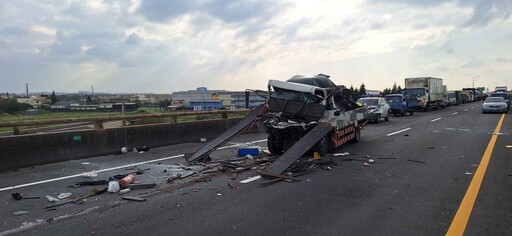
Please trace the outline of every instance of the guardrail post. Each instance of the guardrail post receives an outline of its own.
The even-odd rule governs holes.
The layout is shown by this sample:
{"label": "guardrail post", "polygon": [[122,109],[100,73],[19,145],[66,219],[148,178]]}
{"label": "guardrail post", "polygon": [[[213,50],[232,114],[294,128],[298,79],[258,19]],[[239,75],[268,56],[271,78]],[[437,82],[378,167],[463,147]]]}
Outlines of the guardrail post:
{"label": "guardrail post", "polygon": [[96,121],[94,125],[94,128],[97,129],[103,129],[104,128],[103,125],[103,121]]}
{"label": "guardrail post", "polygon": [[173,124],[177,123],[177,116],[170,116],[170,123]]}

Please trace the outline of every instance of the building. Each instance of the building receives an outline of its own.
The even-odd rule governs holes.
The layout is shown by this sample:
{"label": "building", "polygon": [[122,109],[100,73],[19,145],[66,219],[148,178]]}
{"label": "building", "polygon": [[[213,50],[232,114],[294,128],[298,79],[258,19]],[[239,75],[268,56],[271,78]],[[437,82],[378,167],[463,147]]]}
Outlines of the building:
{"label": "building", "polygon": [[31,105],[33,108],[38,109],[42,107],[47,101],[47,97],[37,96],[31,96],[29,97],[20,97],[16,98],[17,102],[19,103],[23,103]]}
{"label": "building", "polygon": [[[246,107],[246,91],[237,91],[215,90],[209,90],[205,87],[200,87],[194,90],[175,92],[172,95],[171,106],[182,106],[192,108],[196,106],[204,108],[209,107],[208,109],[218,109],[222,108],[231,109],[242,109]],[[249,107],[256,107],[265,102],[265,98],[259,96],[253,92],[249,92]],[[201,105],[199,103],[203,101],[205,102]],[[221,102],[221,106],[219,108],[219,101]]]}

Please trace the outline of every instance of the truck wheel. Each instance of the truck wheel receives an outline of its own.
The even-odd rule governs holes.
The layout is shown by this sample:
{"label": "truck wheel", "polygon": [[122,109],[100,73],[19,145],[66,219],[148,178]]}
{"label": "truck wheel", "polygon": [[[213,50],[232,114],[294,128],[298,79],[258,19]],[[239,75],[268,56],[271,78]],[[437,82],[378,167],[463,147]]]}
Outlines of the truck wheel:
{"label": "truck wheel", "polygon": [[406,116],[406,111],[403,111],[401,114],[402,117]]}
{"label": "truck wheel", "polygon": [[275,155],[281,155],[283,152],[283,144],[276,136],[271,134],[271,135],[268,136],[267,141],[267,145],[269,152]]}
{"label": "truck wheel", "polygon": [[330,151],[330,145],[328,135],[324,136],[317,142],[313,148],[314,153],[315,152],[317,152],[321,155],[319,156],[324,156],[328,154]]}
{"label": "truck wheel", "polygon": [[357,127],[359,126],[355,127],[355,135],[353,139],[350,141],[353,143],[358,143],[360,141],[361,137],[361,132],[359,127]]}
{"label": "truck wheel", "polygon": [[410,110],[410,115],[412,116],[414,114],[414,110]]}
{"label": "truck wheel", "polygon": [[385,118],[385,121],[389,121],[389,112]]}

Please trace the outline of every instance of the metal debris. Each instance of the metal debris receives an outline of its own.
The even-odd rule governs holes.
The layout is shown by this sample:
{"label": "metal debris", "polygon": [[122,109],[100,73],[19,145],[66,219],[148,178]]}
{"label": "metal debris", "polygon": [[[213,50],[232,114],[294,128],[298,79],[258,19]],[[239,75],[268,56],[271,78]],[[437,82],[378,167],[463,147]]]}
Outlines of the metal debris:
{"label": "metal debris", "polygon": [[419,163],[425,164],[427,162],[415,160],[411,159],[407,159],[407,161]]}

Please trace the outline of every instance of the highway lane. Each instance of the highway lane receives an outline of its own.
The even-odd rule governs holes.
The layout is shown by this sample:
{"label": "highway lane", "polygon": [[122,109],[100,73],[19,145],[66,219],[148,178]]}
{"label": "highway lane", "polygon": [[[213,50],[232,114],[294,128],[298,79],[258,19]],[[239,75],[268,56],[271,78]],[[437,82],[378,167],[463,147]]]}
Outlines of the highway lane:
{"label": "highway lane", "polygon": [[[136,234],[149,232],[153,234],[208,235],[214,234],[231,235],[249,234],[254,235],[270,234],[325,235],[355,234],[360,235],[407,235],[412,234],[429,235],[446,233],[465,194],[491,137],[501,114],[480,114],[479,102],[405,117],[392,117],[390,121],[371,125],[362,132],[362,141],[357,144],[344,146],[338,152],[351,152],[350,158],[364,158],[367,154],[380,162],[365,168],[360,161],[341,161],[342,165],[330,171],[321,171],[304,176],[301,183],[281,183],[261,188],[257,181],[240,185],[241,189],[233,190],[227,187],[228,177],[219,174],[213,181],[153,195],[145,203],[118,203],[115,195],[101,195],[98,199],[79,206],[72,205],[54,212],[37,212],[37,205],[29,209],[35,213],[19,220],[37,219],[39,213],[41,220],[82,210],[92,209],[90,213],[64,219],[32,228],[25,232],[41,235],[58,235],[71,232],[77,234]],[[512,208],[510,204],[510,165],[505,157],[510,156],[510,150],[503,146],[512,143],[509,134],[499,135],[482,188],[467,228],[468,234],[498,234],[510,231],[509,221]],[[180,154],[197,148],[201,144],[185,144],[156,149],[144,154],[131,153],[126,156],[112,156],[81,160],[91,162],[98,169]],[[80,166],[84,171],[90,169],[89,165],[81,165],[80,161],[44,166],[32,170],[28,169],[9,173],[2,173],[2,180],[14,185],[33,179],[41,179],[77,173],[75,167]],[[66,185],[76,180],[68,179],[62,181],[21,188],[17,190],[44,194],[51,187]],[[236,149],[225,149],[214,152],[214,158],[233,157]],[[263,134],[241,136],[237,141],[245,142],[262,139]],[[15,228],[17,221],[4,224],[0,231]],[[502,131],[510,129],[511,119],[506,115]],[[10,213],[15,209],[18,202],[6,200]],[[160,165],[153,163],[146,165],[157,171]],[[250,177],[255,173],[244,173],[238,180]],[[162,163],[183,162],[179,157]],[[0,196],[8,198],[5,190]],[[99,174],[112,175],[114,171]]]}

